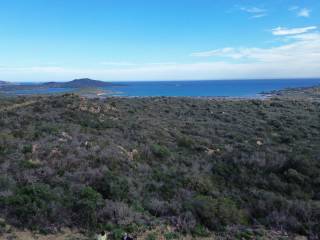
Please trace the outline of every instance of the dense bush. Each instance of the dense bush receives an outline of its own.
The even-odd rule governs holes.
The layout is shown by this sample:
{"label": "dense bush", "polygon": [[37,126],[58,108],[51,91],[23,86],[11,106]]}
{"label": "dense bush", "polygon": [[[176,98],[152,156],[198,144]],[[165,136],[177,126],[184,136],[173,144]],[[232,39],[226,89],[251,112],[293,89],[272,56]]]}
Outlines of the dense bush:
{"label": "dense bush", "polygon": [[20,225],[32,228],[36,228],[39,226],[44,226],[48,223],[52,223],[56,221],[55,217],[59,214],[59,206],[54,206],[59,204],[60,200],[56,194],[51,190],[49,186],[42,184],[35,184],[33,185],[17,188],[13,195],[3,198],[2,200],[8,207],[9,215],[13,217],[16,222]]}
{"label": "dense bush", "polygon": [[90,229],[94,229],[97,225],[97,213],[99,209],[103,206],[103,199],[100,193],[96,192],[95,190],[90,187],[84,187],[79,193],[79,195],[74,201],[73,211],[78,213],[76,217],[80,224],[85,227]]}
{"label": "dense bush", "polygon": [[215,199],[210,197],[204,196],[197,196],[190,202],[190,206],[185,207],[191,210],[198,217],[200,222],[205,226],[212,230],[220,230],[224,227],[228,225],[239,224],[247,224],[247,218],[244,212],[237,207],[234,201],[228,198],[219,198]]}
{"label": "dense bush", "polygon": [[156,144],[152,145],[152,152],[153,152],[155,156],[162,158],[164,158],[170,156],[170,154],[171,154],[169,149],[165,146],[160,145]]}
{"label": "dense bush", "polygon": [[[236,225],[250,226],[257,224],[268,228],[304,234],[316,238],[319,231],[320,169],[320,105],[318,99],[297,101],[289,98],[262,100],[226,100],[179,98],[121,98],[87,99],[68,94],[60,96],[42,97],[20,97],[2,100],[5,107],[32,100],[33,104],[0,112],[0,218],[5,218],[10,223],[20,227],[48,229],[70,226],[93,230],[109,227],[116,239],[125,231],[160,224],[172,224],[180,233],[190,233],[196,236],[207,236],[210,231],[222,231]],[[166,237],[173,240],[174,234]]]}
{"label": "dense bush", "polygon": [[127,200],[129,191],[129,185],[127,180],[125,177],[116,175],[110,171],[109,171],[107,172],[106,172],[103,178],[97,183],[95,183],[95,186],[100,193],[101,193],[104,198],[110,199],[118,201],[123,201]]}

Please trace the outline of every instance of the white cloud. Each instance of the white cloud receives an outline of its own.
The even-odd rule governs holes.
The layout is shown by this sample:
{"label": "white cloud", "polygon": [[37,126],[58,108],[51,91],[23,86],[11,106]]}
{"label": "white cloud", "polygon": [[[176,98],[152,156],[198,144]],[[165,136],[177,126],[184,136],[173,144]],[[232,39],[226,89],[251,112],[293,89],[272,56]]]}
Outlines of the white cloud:
{"label": "white cloud", "polygon": [[127,62],[115,62],[103,61],[105,62],[100,62],[101,65],[110,66],[121,66],[119,67],[124,66],[133,66],[137,65],[135,63]]}
{"label": "white cloud", "polygon": [[306,18],[310,17],[311,11],[310,9],[306,8],[302,8],[298,6],[291,6],[288,10],[296,13],[297,16],[302,17],[306,17]]}
{"label": "white cloud", "polygon": [[253,7],[240,7],[240,10],[250,13],[255,13],[255,14],[259,13],[263,13],[267,11],[266,10],[261,8]]}
{"label": "white cloud", "polygon": [[291,11],[295,11],[299,9],[299,7],[297,6],[291,6],[291,8],[290,6],[288,10]]}
{"label": "white cloud", "polygon": [[304,9],[300,9],[297,14],[299,17],[306,17],[306,18],[310,17],[311,10],[306,8],[302,8]]}
{"label": "white cloud", "polygon": [[[297,78],[320,77],[320,57],[319,52],[312,56],[307,55],[307,60],[302,52],[298,53],[294,56],[284,56],[271,50],[267,53],[260,50],[250,49],[246,49],[248,56],[255,57],[263,57],[264,61],[258,61],[242,63],[232,63],[224,61],[201,62],[184,64],[156,65],[144,65],[133,67],[103,69],[57,68],[41,68],[37,67],[25,68],[0,69],[1,76],[6,80],[17,81],[53,81],[70,80],[75,78],[88,77],[95,79],[116,81],[141,80],[192,80],[207,79],[216,80],[230,79],[289,78]],[[309,53],[314,46],[310,45]],[[293,51],[298,48],[295,47],[290,50]],[[291,51],[289,50],[280,50],[286,52]]]}
{"label": "white cloud", "polygon": [[263,14],[257,14],[252,16],[251,18],[259,18],[267,16],[267,14],[265,13]]}
{"label": "white cloud", "polygon": [[241,7],[239,8],[242,12],[243,11],[250,14],[251,16],[251,18],[259,18],[267,16],[267,10],[262,8],[254,7]]}
{"label": "white cloud", "polygon": [[293,28],[289,29],[287,28],[279,27],[272,29],[272,34],[277,36],[292,35],[300,34],[308,32],[314,30],[318,29],[317,28],[316,26],[308,26],[310,27],[297,28]]}
{"label": "white cloud", "polygon": [[253,61],[277,64],[281,63],[289,65],[293,63],[299,63],[302,65],[307,65],[307,63],[316,63],[320,65],[320,33],[314,33],[312,34],[304,34],[286,37],[294,41],[291,43],[276,47],[264,48],[228,48],[216,49],[211,51],[199,52],[193,53],[192,56],[201,57],[225,57],[237,60],[249,60]]}
{"label": "white cloud", "polygon": [[272,77],[276,76],[283,77],[320,77],[320,69],[315,69],[320,66],[320,33],[318,32],[308,33],[308,31],[315,30],[315,27],[309,27],[298,29],[275,28],[273,34],[281,36],[291,42],[275,47],[264,48],[250,47],[241,47],[237,48],[233,47],[222,48],[209,51],[191,53],[191,56],[200,57],[216,57],[229,58],[233,60],[232,62],[225,63],[224,68],[232,71],[236,77],[240,70],[239,67],[242,66],[249,76],[256,75],[267,77]]}
{"label": "white cloud", "polygon": [[[277,36],[290,41],[279,46],[266,48],[250,47],[228,47],[207,51],[194,53],[191,55],[199,58],[192,58],[197,62],[188,63],[162,62],[147,63],[141,64],[135,63],[119,62],[123,64],[113,65],[108,62],[107,66],[101,65],[89,68],[77,68],[53,66],[49,67],[40,66],[22,67],[12,67],[4,66],[0,67],[0,75],[3,80],[16,81],[49,81],[70,80],[76,78],[87,77],[104,80],[183,80],[212,79],[230,79],[285,78],[295,78],[320,77],[320,34],[318,31],[293,34],[292,29],[282,28],[279,30],[292,30],[286,33],[282,32]],[[204,57],[216,57],[215,60],[203,60]],[[216,60],[221,57],[225,60]]]}

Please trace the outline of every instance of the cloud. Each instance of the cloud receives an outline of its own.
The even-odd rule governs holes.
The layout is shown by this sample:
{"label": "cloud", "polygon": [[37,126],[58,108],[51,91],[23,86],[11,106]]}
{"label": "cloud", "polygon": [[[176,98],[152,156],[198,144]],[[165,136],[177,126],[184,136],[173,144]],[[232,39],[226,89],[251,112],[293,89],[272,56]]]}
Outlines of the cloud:
{"label": "cloud", "polygon": [[266,10],[261,8],[253,7],[241,7],[240,10],[250,13],[259,14],[257,13],[262,13],[266,12]]}
{"label": "cloud", "polygon": [[306,8],[302,8],[304,9],[298,10],[300,11],[296,14],[300,17],[307,17],[305,18],[310,17],[311,10]]}
{"label": "cloud", "polygon": [[[110,62],[106,66],[100,64],[94,67],[86,68],[79,68],[52,66],[9,67],[5,66],[0,67],[0,75],[3,80],[16,81],[54,81],[69,80],[86,76],[96,79],[117,81],[134,80],[173,80],[226,79],[293,78],[303,78],[320,77],[320,33],[315,28],[305,27],[310,29],[298,34],[296,28],[289,29],[287,28],[275,29],[288,32],[277,33],[281,40],[286,39],[291,41],[284,42],[279,46],[266,48],[252,47],[228,47],[205,51],[192,53],[193,58],[193,62],[187,63],[164,62],[144,63]],[[205,57],[214,57],[214,59],[205,59]],[[116,63],[122,63],[119,65],[112,65]]]}
{"label": "cloud", "polygon": [[219,61],[217,62],[205,62],[182,64],[155,66],[139,66],[134,68],[112,69],[82,69],[78,68],[48,69],[33,69],[25,68],[21,69],[17,68],[13,68],[10,70],[0,69],[1,76],[6,80],[17,81],[17,77],[21,81],[54,81],[69,80],[86,76],[96,79],[117,81],[140,80],[204,80],[208,79],[212,80],[235,79],[241,79],[294,78],[308,78],[320,76],[320,65],[319,61],[315,62],[309,62],[301,63],[301,61],[287,63],[286,61],[278,62],[230,63],[230,62]]}
{"label": "cloud", "polygon": [[314,30],[318,29],[317,28],[316,26],[308,26],[310,27],[297,28],[293,28],[289,29],[287,28],[279,27],[272,29],[272,34],[277,36],[292,35],[300,34],[308,32]]}
{"label": "cloud", "polygon": [[228,47],[228,48],[217,49],[209,51],[199,52],[195,52],[191,54],[191,56],[198,57],[209,57],[218,55],[227,54],[228,54],[234,51],[234,48],[232,48]]}
{"label": "cloud", "polygon": [[127,62],[115,62],[103,61],[105,62],[100,62],[101,65],[110,66],[121,66],[119,67],[124,66],[133,66],[137,65],[135,63]]}
{"label": "cloud", "polygon": [[297,15],[297,16],[301,17],[305,17],[306,18],[310,17],[311,13],[311,10],[307,8],[302,8],[298,6],[291,6],[288,10],[296,13]]}
{"label": "cloud", "polygon": [[248,48],[227,48],[217,49],[210,51],[192,53],[191,56],[202,57],[219,57],[230,58],[234,60],[249,60],[254,62],[269,63],[277,64],[280,63],[286,64],[299,63],[303,65],[314,62],[320,64],[320,34],[318,33],[308,34],[304,34],[286,37],[294,41],[289,44],[285,44],[281,46],[268,48],[254,48],[256,47]]}
{"label": "cloud", "polygon": [[291,8],[290,6],[288,10],[291,11],[295,11],[299,9],[299,7],[297,6],[291,6]]}
{"label": "cloud", "polygon": [[240,10],[244,12],[249,13],[251,16],[251,18],[259,18],[267,16],[267,10],[262,8],[254,7],[239,7]]}

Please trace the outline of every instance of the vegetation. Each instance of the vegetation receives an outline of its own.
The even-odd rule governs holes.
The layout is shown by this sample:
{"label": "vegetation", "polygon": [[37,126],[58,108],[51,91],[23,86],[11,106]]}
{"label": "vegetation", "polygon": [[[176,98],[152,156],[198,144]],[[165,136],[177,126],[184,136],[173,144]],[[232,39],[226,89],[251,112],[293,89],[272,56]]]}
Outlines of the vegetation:
{"label": "vegetation", "polygon": [[[18,227],[36,228],[49,232],[67,226],[71,226],[89,230],[110,229],[115,239],[125,231],[130,232],[163,224],[171,225],[175,231],[166,234],[166,239],[176,239],[179,234],[192,234],[196,236],[207,236],[212,231],[226,231],[234,226],[242,226],[247,229],[259,225],[269,229],[284,230],[317,238],[320,230],[320,104],[314,93],[311,99],[278,98],[263,100],[239,100],[176,98],[121,98],[87,99],[71,94],[61,96],[1,98],[0,111],[0,218],[5,218],[7,222]],[[147,239],[155,239],[156,235],[150,234]],[[241,236],[249,233],[243,232]]]}

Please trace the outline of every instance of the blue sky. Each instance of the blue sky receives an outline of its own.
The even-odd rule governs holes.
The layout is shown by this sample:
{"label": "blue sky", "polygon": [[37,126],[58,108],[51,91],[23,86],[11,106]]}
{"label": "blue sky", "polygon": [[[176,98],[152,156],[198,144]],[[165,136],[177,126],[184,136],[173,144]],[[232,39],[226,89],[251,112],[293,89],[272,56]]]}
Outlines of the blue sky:
{"label": "blue sky", "polygon": [[35,81],[68,80],[81,77],[87,77],[104,80],[170,80],[217,79],[320,77],[320,1],[316,0],[295,1],[281,0],[260,1],[256,0],[237,1],[229,0],[163,0],[159,1],[147,0],[0,0],[0,79],[11,81]]}

